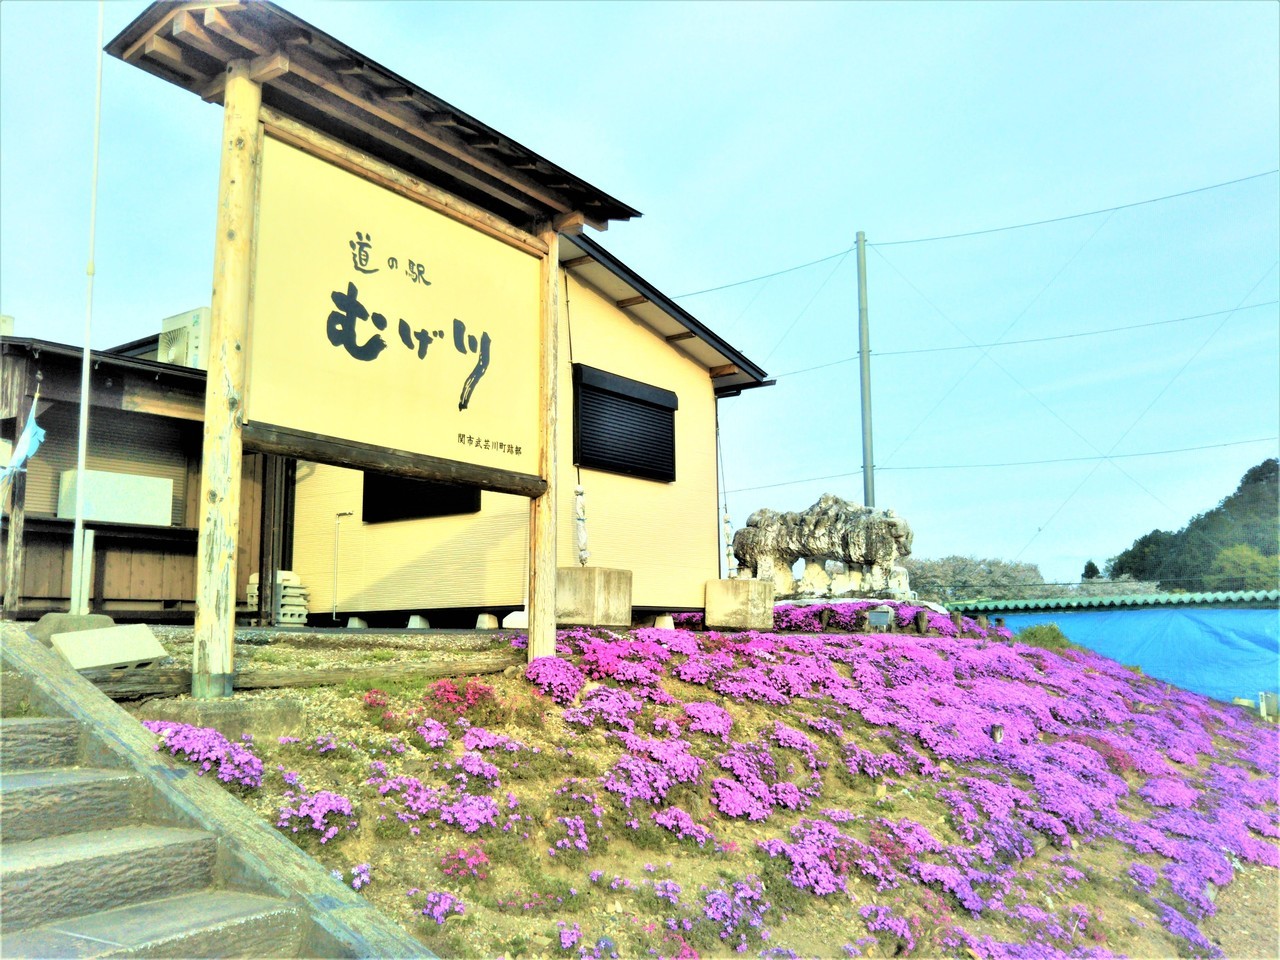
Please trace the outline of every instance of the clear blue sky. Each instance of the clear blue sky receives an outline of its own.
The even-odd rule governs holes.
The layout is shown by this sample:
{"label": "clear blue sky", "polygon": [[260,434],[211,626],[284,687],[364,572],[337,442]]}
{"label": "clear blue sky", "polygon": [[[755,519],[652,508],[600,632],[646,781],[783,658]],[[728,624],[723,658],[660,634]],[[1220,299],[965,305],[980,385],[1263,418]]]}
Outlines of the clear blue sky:
{"label": "clear blue sky", "polygon": [[[912,521],[919,557],[965,554],[1038,562],[1049,580],[1076,580],[1087,559],[1102,563],[1151,528],[1175,529],[1231,491],[1246,468],[1275,453],[1280,425],[1280,201],[1276,174],[1167,201],[1027,229],[897,246],[888,242],[973,231],[1107,208],[1271,171],[1280,166],[1280,7],[1273,3],[728,4],[327,3],[291,1],[286,8],[639,209],[644,218],[615,226],[598,239],[666,293],[680,296],[846,251],[860,229],[874,246],[868,252],[878,502]],[[0,312],[15,315],[18,335],[80,343],[84,317],[97,4],[2,1],[0,5]],[[156,332],[161,318],[209,301],[220,110],[111,58],[105,67],[93,346],[104,347]],[[724,465],[735,527],[755,508],[802,509],[826,491],[862,500],[857,362],[800,373],[721,405]],[[855,265],[853,256],[679,301],[774,375],[850,358],[857,347]],[[1236,445],[1156,456],[961,470],[965,466],[1141,453],[1216,444]],[[142,2],[107,3],[107,40],[144,9]],[[1040,339],[1141,324],[1137,329],[1059,340]],[[1021,340],[1041,342],[943,351],[934,349]]]}

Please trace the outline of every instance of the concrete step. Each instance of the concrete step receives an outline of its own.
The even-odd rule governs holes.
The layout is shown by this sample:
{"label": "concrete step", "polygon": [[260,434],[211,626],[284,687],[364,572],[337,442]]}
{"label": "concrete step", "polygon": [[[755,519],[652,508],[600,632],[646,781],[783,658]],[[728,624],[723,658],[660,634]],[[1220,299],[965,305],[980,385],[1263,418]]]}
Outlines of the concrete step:
{"label": "concrete step", "polygon": [[75,765],[79,757],[80,729],[74,720],[60,718],[38,717],[2,717],[0,721],[0,767],[9,773],[18,768],[37,768]]}
{"label": "concrete step", "polygon": [[295,909],[282,900],[229,891],[210,890],[128,906],[52,923],[13,933],[0,933],[0,956],[7,958],[30,957],[87,958],[126,957],[259,957],[266,958],[299,957],[302,951],[307,923]]}
{"label": "concrete step", "polygon": [[204,831],[150,826],[132,826],[103,831],[76,833],[23,842],[0,844],[0,914],[8,931],[189,892],[211,886],[217,847],[216,837]]}
{"label": "concrete step", "polygon": [[106,830],[127,825],[135,820],[145,788],[142,777],[122,771],[92,768],[15,769],[0,779],[0,808],[3,812],[3,839],[10,843],[98,829]]}

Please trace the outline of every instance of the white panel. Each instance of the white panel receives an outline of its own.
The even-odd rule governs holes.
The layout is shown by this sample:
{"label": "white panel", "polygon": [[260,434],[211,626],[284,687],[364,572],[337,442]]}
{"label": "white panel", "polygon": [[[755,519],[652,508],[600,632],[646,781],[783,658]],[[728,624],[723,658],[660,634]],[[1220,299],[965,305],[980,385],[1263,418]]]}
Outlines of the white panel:
{"label": "white panel", "polygon": [[[83,519],[88,520],[166,526],[170,525],[173,494],[173,483],[171,479],[89,470],[83,474]],[[68,470],[60,474],[57,517],[71,519],[75,518],[78,471]]]}

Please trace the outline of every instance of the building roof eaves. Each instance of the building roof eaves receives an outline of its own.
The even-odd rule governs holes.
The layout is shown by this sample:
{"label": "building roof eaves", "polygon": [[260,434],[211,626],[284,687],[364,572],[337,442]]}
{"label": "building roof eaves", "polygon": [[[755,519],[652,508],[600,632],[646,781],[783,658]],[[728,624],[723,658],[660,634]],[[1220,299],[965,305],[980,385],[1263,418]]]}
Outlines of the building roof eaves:
{"label": "building roof eaves", "polygon": [[219,84],[232,60],[270,61],[272,67],[261,75],[264,103],[349,145],[455,193],[520,227],[567,212],[579,212],[594,224],[640,217],[638,211],[367,57],[268,0],[206,0],[188,3],[154,2],[107,45],[107,53],[211,101],[221,101]]}
{"label": "building roof eaves", "polygon": [[636,296],[653,305],[682,328],[718,352],[728,364],[737,368],[738,373],[733,382],[717,388],[717,393],[731,395],[742,390],[772,384],[764,370],[690,314],[593,239],[582,234],[562,237],[562,243],[574,246],[594,263],[598,264],[633,290]]}

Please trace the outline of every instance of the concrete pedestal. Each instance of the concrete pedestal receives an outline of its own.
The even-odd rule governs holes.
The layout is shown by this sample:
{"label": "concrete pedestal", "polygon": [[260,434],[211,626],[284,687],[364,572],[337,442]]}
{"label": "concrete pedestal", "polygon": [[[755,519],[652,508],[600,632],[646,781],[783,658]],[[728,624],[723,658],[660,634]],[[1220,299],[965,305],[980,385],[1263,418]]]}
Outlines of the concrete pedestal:
{"label": "concrete pedestal", "polygon": [[626,570],[592,567],[557,568],[556,593],[556,619],[559,624],[570,625],[631,627],[632,571]]}
{"label": "concrete pedestal", "polygon": [[259,739],[302,734],[304,725],[301,701],[292,698],[254,699],[232,697],[215,700],[176,699],[151,701],[136,711],[139,719],[169,721],[216,729],[231,741],[239,740],[243,734],[248,733]]}
{"label": "concrete pedestal", "polygon": [[710,629],[772,630],[773,626],[774,584],[770,581],[754,579],[722,580],[707,581],[705,595],[705,624]]}

